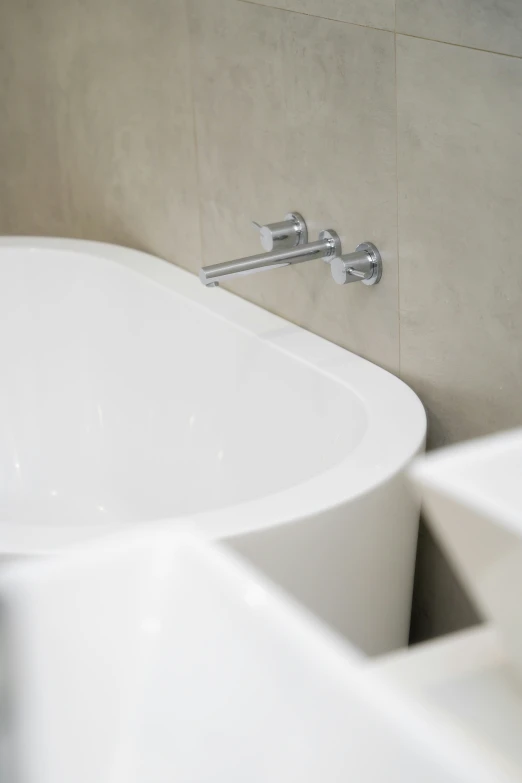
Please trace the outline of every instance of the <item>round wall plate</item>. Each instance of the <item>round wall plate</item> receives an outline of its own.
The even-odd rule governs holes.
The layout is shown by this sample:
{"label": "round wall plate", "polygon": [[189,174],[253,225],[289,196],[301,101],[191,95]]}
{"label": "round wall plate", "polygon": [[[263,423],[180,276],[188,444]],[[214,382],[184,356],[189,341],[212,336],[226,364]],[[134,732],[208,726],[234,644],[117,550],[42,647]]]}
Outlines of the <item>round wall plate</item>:
{"label": "round wall plate", "polygon": [[365,285],[369,286],[377,284],[381,280],[382,274],[382,259],[379,251],[373,243],[369,242],[365,242],[356,247],[356,251],[363,251],[368,253],[374,265],[374,272],[371,277],[368,278],[361,281]]}
{"label": "round wall plate", "polygon": [[334,246],[333,251],[329,256],[323,256],[323,261],[326,263],[330,263],[336,257],[342,255],[342,244],[339,235],[333,230],[325,230],[320,232],[319,237],[319,241],[331,240]]}
{"label": "round wall plate", "polygon": [[307,225],[303,217],[300,213],[296,212],[292,212],[285,215],[285,221],[292,221],[296,224],[299,235],[299,240],[298,245],[303,245],[308,243],[308,234]]}

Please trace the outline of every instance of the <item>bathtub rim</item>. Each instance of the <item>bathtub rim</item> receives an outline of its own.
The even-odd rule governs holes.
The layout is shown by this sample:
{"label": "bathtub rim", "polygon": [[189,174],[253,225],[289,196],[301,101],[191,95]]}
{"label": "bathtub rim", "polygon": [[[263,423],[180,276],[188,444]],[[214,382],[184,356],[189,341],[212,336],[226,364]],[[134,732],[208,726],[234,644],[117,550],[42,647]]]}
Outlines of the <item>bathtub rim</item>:
{"label": "bathtub rim", "polygon": [[[396,477],[424,447],[427,424],[425,410],[417,395],[399,378],[377,365],[222,288],[206,289],[194,274],[166,260],[132,248],[89,240],[47,237],[0,236],[0,250],[52,251],[95,256],[117,264],[187,300],[195,306],[345,387],[361,401],[366,411],[368,426],[361,440],[346,458],[310,479],[265,497],[172,519],[177,524],[191,519],[203,533],[212,538],[230,537],[315,516],[340,506],[345,506]],[[111,533],[130,524],[75,526],[28,525],[4,522],[0,524],[0,553],[11,552],[21,554],[69,546],[80,540]],[[168,523],[169,518],[131,524]]]}

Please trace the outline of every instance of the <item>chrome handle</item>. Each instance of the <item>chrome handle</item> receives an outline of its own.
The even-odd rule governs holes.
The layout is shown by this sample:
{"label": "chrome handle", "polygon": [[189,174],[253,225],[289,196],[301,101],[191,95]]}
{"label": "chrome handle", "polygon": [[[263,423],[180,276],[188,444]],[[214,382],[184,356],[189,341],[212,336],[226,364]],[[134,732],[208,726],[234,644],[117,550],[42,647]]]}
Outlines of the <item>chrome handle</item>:
{"label": "chrome handle", "polygon": [[266,252],[270,252],[275,249],[289,249],[308,243],[308,235],[305,221],[299,213],[290,213],[285,216],[284,221],[262,225],[253,220],[252,225],[259,230],[261,243]]}
{"label": "chrome handle", "polygon": [[[330,263],[332,276],[335,282],[342,285],[354,282],[361,282],[367,285],[375,285],[380,281],[382,274],[382,261],[381,256],[376,246],[371,243],[366,242],[359,245],[354,253],[343,255],[337,255]],[[322,232],[326,235],[330,232]]]}
{"label": "chrome handle", "polygon": [[259,230],[262,244],[267,253],[203,267],[199,274],[201,282],[208,287],[218,286],[220,280],[266,269],[282,267],[320,258],[331,264],[331,273],[335,282],[343,285],[352,282],[362,282],[366,285],[375,285],[382,277],[382,261],[378,249],[371,243],[364,243],[358,246],[354,253],[343,255],[341,241],[336,232],[330,229],[320,232],[318,241],[309,243],[306,223],[299,213],[290,213],[285,216],[285,220],[277,223],[262,225],[256,222],[251,223]]}

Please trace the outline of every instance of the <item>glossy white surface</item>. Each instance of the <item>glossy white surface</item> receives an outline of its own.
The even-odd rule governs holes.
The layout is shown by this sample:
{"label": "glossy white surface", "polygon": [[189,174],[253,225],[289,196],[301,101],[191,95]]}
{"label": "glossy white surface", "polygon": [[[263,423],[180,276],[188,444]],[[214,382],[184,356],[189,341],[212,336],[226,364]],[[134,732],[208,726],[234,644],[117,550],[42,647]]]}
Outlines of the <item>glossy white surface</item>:
{"label": "glossy white surface", "polygon": [[18,565],[0,579],[2,662],[8,666],[11,711],[4,743],[2,780],[13,780],[15,772],[24,783],[168,783],[274,783],[356,782],[361,783],[501,783],[514,780],[493,756],[469,739],[456,736],[416,700],[404,698],[393,684],[383,683],[359,656],[276,591],[265,579],[224,551],[183,534],[155,533],[148,529],[96,543],[62,557]]}
{"label": "glossy white surface", "polygon": [[522,678],[522,627],[520,605],[522,585],[522,429],[471,442],[435,453],[417,462],[411,475],[421,491],[431,524],[486,618],[491,619],[501,634],[518,672]]}
{"label": "glossy white surface", "polygon": [[499,768],[510,768],[514,780],[522,780],[522,744],[520,740],[522,721],[522,690],[497,632],[491,627],[483,626],[402,651],[375,661],[374,672],[387,684],[393,684],[420,701],[440,718],[456,738],[463,735],[474,740],[482,749],[499,760]]}
{"label": "glossy white surface", "polygon": [[[205,290],[196,278],[161,260],[124,248],[74,240],[0,239],[0,305],[4,327],[0,335],[4,372],[0,393],[0,477],[0,550],[6,553],[31,553],[47,550],[127,524],[191,517],[206,536],[233,539],[235,545],[315,610],[370,651],[381,651],[406,640],[418,511],[402,487],[400,472],[424,443],[425,414],[416,396],[395,376],[222,290]],[[365,612],[350,606],[345,596],[356,595]]]}

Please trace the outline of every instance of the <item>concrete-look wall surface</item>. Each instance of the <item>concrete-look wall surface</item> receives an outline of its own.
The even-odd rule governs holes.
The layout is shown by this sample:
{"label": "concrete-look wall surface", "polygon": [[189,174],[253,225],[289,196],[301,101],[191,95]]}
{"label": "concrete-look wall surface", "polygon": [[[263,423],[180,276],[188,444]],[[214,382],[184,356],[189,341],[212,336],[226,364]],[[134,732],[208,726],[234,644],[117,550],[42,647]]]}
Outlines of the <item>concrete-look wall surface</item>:
{"label": "concrete-look wall surface", "polygon": [[[326,264],[313,262],[231,282],[231,290],[379,364],[404,378],[419,393],[430,415],[430,446],[437,446],[522,424],[522,130],[522,2],[516,0],[166,0],[0,0],[0,233],[76,236],[129,245],[157,254],[194,271],[200,266],[261,250],[250,221],[275,222],[291,209],[304,213],[312,234],[328,226],[340,232],[347,252],[364,240],[374,241],[382,251],[386,271],[378,288],[333,285]],[[412,627],[414,641],[476,622],[475,613],[427,530],[421,530]]]}

